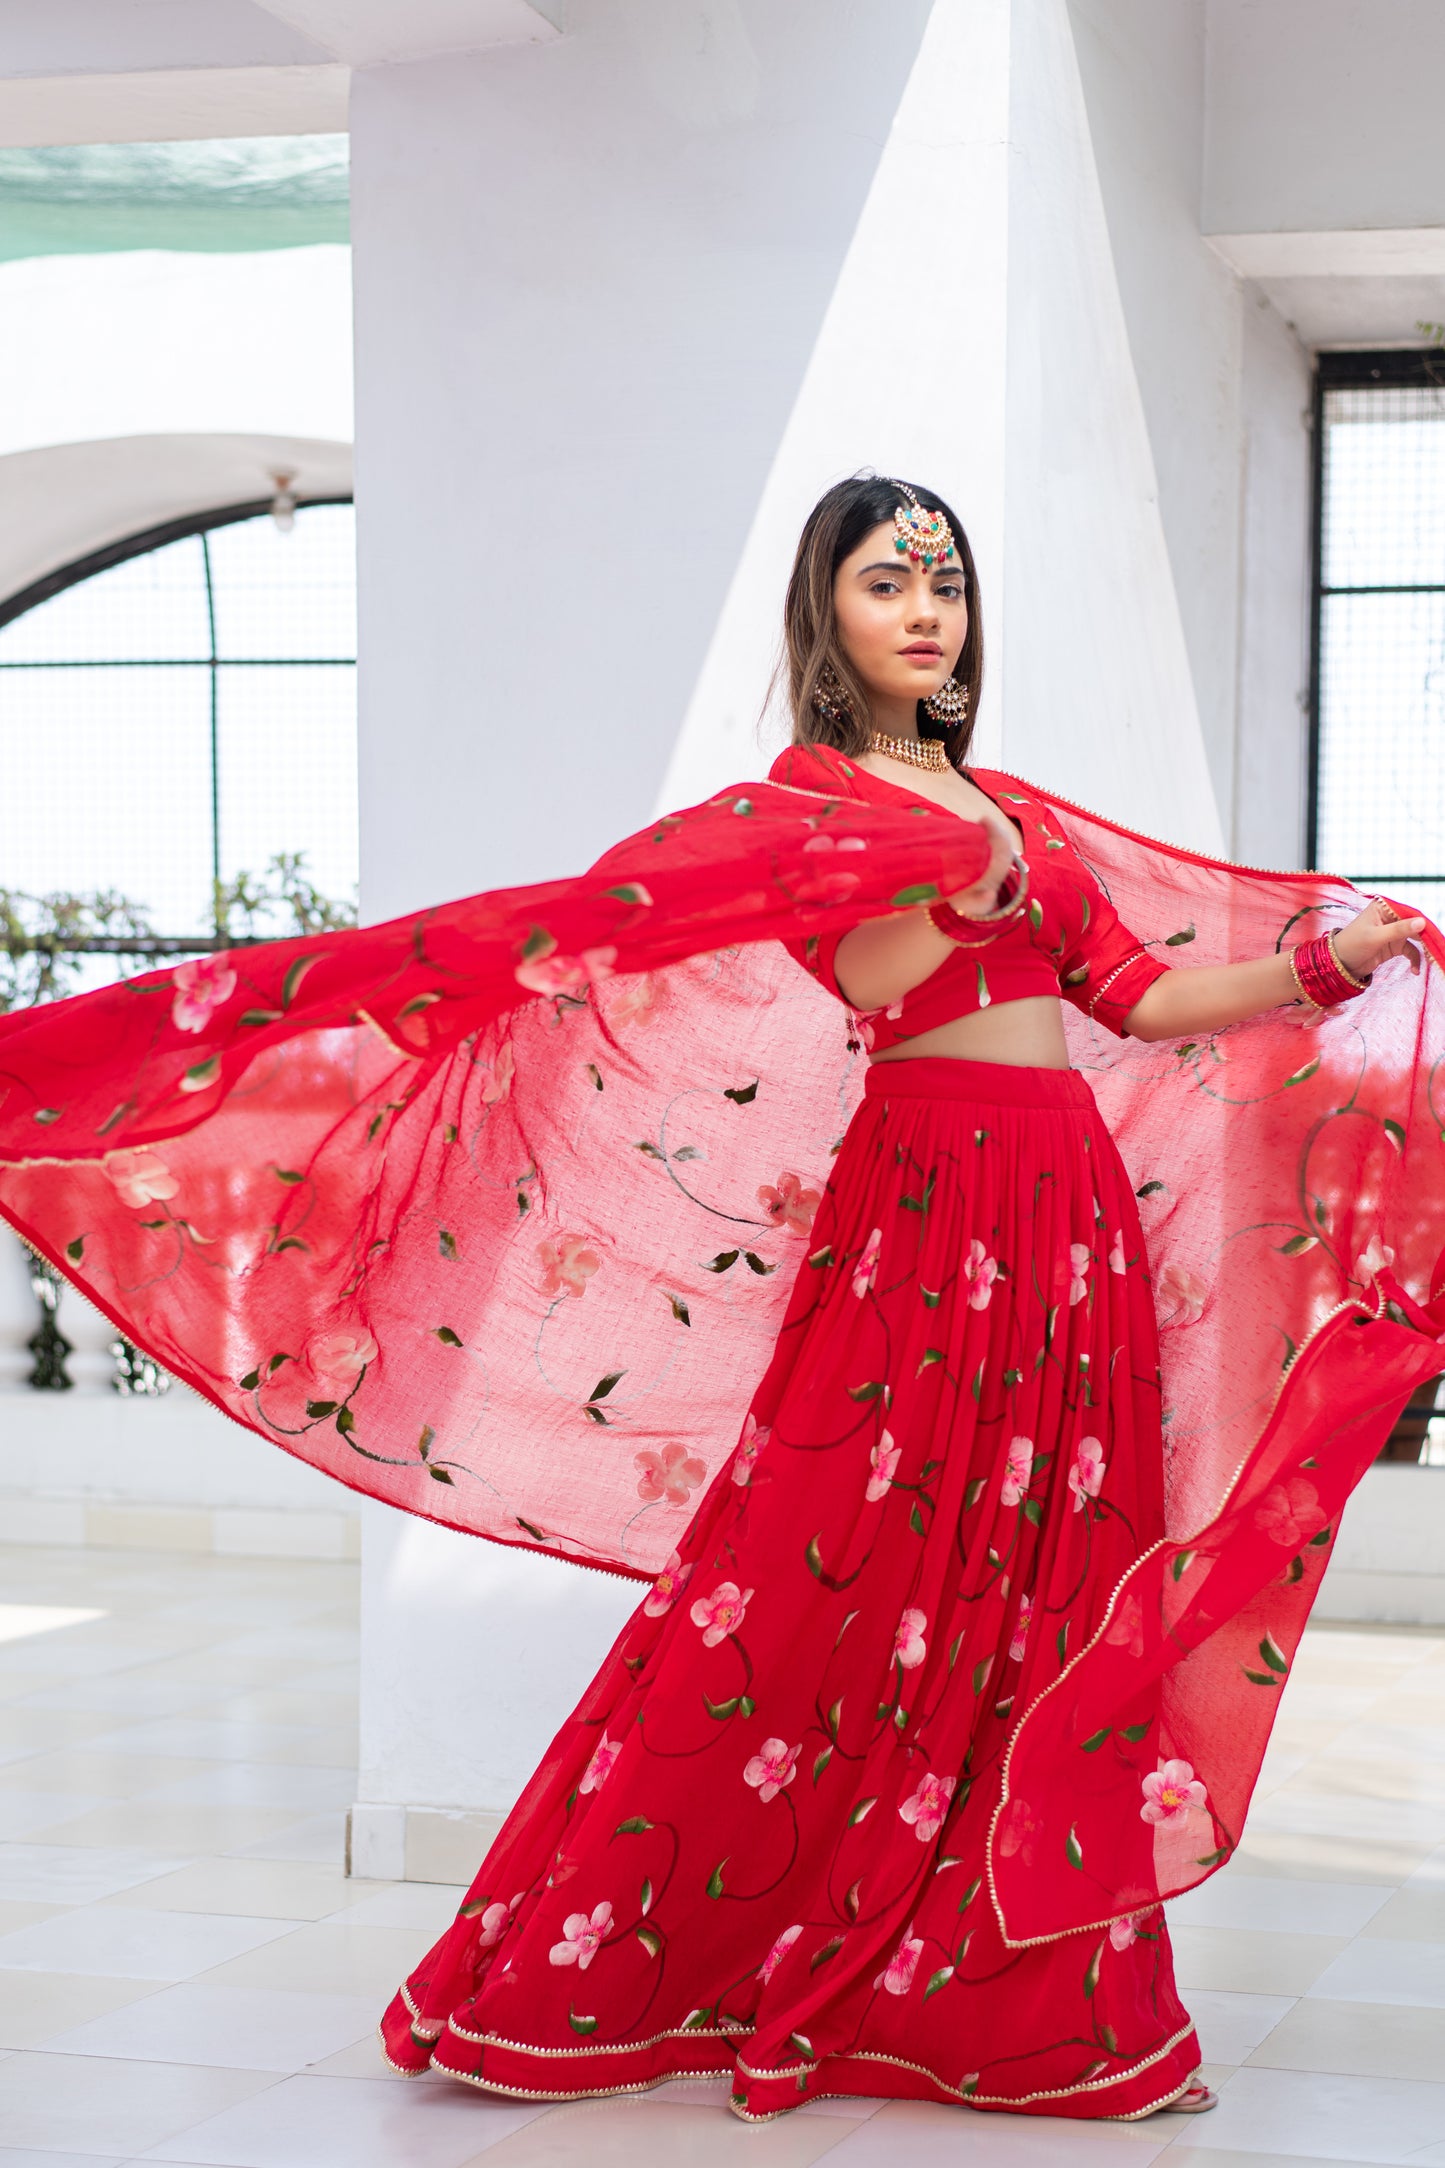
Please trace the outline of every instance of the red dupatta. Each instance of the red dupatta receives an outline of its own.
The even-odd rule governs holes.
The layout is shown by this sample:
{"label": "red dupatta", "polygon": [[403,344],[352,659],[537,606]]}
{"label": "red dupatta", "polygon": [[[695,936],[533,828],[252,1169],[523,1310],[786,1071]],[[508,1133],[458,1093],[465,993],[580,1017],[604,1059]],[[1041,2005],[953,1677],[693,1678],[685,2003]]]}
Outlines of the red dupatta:
{"label": "red dupatta", "polygon": [[[0,1213],[146,1350],[229,1415],[357,1489],[449,1525],[644,1579],[655,1575],[733,1443],[806,1245],[811,1206],[862,1085],[841,1012],[778,945],[970,883],[987,857],[981,830],[925,805],[860,805],[762,783],[737,786],[624,842],[581,877],[484,896],[381,927],[238,951],[0,1021]],[[1432,928],[1422,971],[1396,959],[1362,1000],[1324,1018],[1289,1008],[1193,1042],[1122,1043],[1067,1010],[1068,1040],[1134,1175],[1154,1266],[1165,1390],[1169,1538],[1134,1564],[1096,1637],[1019,1718],[990,1851],[994,1901],[1011,1940],[1047,1939],[1149,1904],[1201,1880],[1232,1851],[1338,1514],[1414,1386],[1442,1367],[1445,1170],[1443,947]],[[1138,936],[1203,964],[1256,955],[1351,916],[1362,899],[1328,876],[1250,872],[1156,843],[1039,792]],[[1163,1747],[1144,1767],[1137,1735],[1157,1710]]]}

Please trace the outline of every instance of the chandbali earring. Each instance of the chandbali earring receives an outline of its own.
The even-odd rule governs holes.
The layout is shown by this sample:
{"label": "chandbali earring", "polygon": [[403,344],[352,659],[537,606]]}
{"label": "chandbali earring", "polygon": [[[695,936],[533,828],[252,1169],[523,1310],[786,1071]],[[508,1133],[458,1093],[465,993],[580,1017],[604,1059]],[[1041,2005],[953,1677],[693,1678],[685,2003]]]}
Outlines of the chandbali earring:
{"label": "chandbali earring", "polygon": [[847,693],[831,663],[826,663],[820,672],[812,697],[812,705],[821,720],[832,726],[845,726],[853,720],[853,709]]}
{"label": "chandbali earring", "polygon": [[950,676],[923,704],[926,713],[947,730],[952,730],[962,725],[968,714],[969,697],[968,688],[960,684],[956,678]]}

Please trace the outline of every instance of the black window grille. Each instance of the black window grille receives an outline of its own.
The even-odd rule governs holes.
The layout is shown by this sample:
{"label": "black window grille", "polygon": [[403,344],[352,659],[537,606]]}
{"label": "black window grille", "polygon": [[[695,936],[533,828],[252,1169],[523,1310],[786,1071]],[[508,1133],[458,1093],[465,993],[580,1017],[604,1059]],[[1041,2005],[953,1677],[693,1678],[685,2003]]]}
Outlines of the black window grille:
{"label": "black window grille", "polygon": [[[230,507],[127,538],[0,604],[0,888],[27,894],[118,892],[139,908],[150,931],[144,941],[127,932],[69,943],[87,958],[77,984],[96,984],[133,959],[172,958],[224,945],[238,937],[237,921],[219,908],[226,887],[284,854],[303,854],[306,874],[323,895],[344,906],[355,898],[356,850],[354,515],[349,501],[301,504],[288,531],[261,502]],[[279,910],[244,921],[239,933],[257,936],[294,930]]]}
{"label": "black window grille", "polygon": [[[1329,353],[1318,358],[1315,412],[1315,554],[1308,861],[1445,921],[1445,351]],[[1445,1465],[1445,1421],[1438,1380],[1419,1389],[1383,1452],[1386,1459]]]}

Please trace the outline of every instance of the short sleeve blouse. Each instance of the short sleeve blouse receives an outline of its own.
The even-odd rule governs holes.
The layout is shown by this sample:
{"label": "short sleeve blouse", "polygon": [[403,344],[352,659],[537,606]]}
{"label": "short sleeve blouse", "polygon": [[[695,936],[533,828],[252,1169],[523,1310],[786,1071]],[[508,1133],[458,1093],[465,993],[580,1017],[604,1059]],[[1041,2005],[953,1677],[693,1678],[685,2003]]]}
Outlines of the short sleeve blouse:
{"label": "short sleeve blouse", "polygon": [[[1013,777],[974,767],[968,776],[1022,831],[1030,884],[1027,910],[987,944],[976,949],[955,948],[929,977],[886,1009],[858,1013],[871,1050],[882,1051],[984,1007],[1041,994],[1059,995],[1123,1038],[1127,1013],[1169,966],[1123,925],[1098,881],[1065,835],[1051,807]],[[770,769],[770,780],[796,788],[875,802],[928,803],[825,746],[789,746]],[[848,1007],[833,965],[843,932],[787,942],[789,952]]]}

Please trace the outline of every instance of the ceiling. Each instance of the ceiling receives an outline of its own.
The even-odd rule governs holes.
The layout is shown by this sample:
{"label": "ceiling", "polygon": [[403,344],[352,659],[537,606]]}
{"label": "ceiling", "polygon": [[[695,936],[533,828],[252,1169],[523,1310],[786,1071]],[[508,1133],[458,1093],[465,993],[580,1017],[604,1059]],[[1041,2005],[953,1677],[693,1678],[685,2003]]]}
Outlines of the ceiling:
{"label": "ceiling", "polygon": [[0,0],[0,145],[23,147],[337,132],[346,129],[350,72],[355,68],[555,38],[564,0],[42,0]]}

